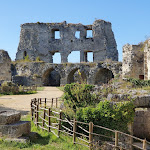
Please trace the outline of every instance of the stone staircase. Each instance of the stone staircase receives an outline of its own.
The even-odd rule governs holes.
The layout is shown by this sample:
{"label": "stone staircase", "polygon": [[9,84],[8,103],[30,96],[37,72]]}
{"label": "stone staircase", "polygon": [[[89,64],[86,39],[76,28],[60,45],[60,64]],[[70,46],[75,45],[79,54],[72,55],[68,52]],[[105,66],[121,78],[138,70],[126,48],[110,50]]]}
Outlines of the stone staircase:
{"label": "stone staircase", "polygon": [[29,121],[20,121],[21,115],[21,113],[16,111],[0,111],[0,137],[13,138],[17,138],[23,136],[21,135],[26,135],[30,133],[31,129],[31,122]]}

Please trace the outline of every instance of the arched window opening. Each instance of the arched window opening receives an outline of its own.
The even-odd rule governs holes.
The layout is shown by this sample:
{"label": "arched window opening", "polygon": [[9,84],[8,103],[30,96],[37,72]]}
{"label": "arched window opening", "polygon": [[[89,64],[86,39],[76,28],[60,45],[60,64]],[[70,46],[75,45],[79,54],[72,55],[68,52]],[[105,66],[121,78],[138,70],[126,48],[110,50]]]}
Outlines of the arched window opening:
{"label": "arched window opening", "polygon": [[61,62],[61,54],[59,52],[55,52],[53,56],[53,63],[60,64]]}
{"label": "arched window opening", "polygon": [[80,63],[80,51],[72,51],[68,56],[68,62],[75,63]]}

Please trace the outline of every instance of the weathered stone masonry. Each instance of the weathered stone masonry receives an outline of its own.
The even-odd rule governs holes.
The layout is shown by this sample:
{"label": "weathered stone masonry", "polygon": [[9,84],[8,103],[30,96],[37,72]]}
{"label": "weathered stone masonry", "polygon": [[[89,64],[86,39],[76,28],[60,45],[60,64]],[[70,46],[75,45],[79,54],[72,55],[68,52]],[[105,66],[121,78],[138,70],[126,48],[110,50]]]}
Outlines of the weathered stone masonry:
{"label": "weathered stone masonry", "polygon": [[143,43],[141,43],[137,45],[133,45],[127,44],[123,46],[123,55],[122,72],[122,76],[125,77],[139,78],[141,79],[150,80],[150,40],[147,40]]}
{"label": "weathered stone masonry", "polygon": [[4,81],[10,81],[11,79],[11,60],[7,52],[3,50],[0,50],[0,84]]}
{"label": "weathered stone masonry", "polygon": [[[39,85],[51,85],[50,78],[51,73],[56,70],[55,77],[57,74],[61,77],[57,80],[59,80],[59,85],[65,85],[65,84],[74,82],[74,75],[76,71],[80,70],[81,73],[83,78],[90,84],[99,84],[106,83],[119,73],[121,73],[122,64],[118,62],[112,62],[108,63],[104,62],[94,63],[78,63],[74,64],[68,63],[60,64],[56,64],[41,62],[29,62],[25,63],[19,63],[15,64],[13,72],[13,82],[24,85],[30,85],[34,84]],[[56,81],[54,80],[54,85],[58,85],[55,83]]]}
{"label": "weathered stone masonry", "polygon": [[[27,54],[31,60],[35,60],[37,56],[38,57],[45,62],[52,63],[53,63],[53,55],[58,51],[61,55],[61,63],[68,62],[68,55],[73,51],[80,51],[80,62],[87,62],[87,53],[89,52],[93,52],[94,63],[95,62],[103,61],[106,59],[110,59],[113,61],[117,61],[118,59],[118,54],[116,42],[114,38],[114,35],[111,28],[111,23],[103,20],[96,20],[92,25],[72,24],[67,24],[66,21],[65,21],[61,23],[30,23],[22,24],[21,27],[20,42],[18,47],[18,51],[16,55],[16,60],[24,59],[24,58]],[[92,30],[93,36],[89,38],[88,36],[87,38],[87,32],[88,30]],[[60,33],[60,38],[56,40],[55,34],[58,30]],[[75,35],[78,30],[79,34],[79,38],[76,38]]]}

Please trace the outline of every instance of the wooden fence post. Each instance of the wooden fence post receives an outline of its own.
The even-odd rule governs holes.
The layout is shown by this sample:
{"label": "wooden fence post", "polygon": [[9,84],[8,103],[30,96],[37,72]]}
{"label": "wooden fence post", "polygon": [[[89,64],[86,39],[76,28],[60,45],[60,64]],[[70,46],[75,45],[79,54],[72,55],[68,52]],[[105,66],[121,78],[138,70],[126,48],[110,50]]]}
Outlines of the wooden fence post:
{"label": "wooden fence post", "polygon": [[58,137],[60,135],[61,125],[62,113],[60,110],[59,118],[58,131]]}
{"label": "wooden fence post", "polygon": [[43,117],[44,121],[43,119],[43,124],[42,125],[44,129],[45,123],[45,119],[46,115],[45,117],[46,110],[44,109]]}
{"label": "wooden fence post", "polygon": [[76,140],[76,132],[75,134],[76,130],[77,124],[75,117],[74,119],[73,128],[73,144],[75,144]]}
{"label": "wooden fence post", "polygon": [[45,99],[45,109],[46,107],[46,97]]}
{"label": "wooden fence post", "polygon": [[115,131],[115,150],[118,150],[118,144],[119,140],[118,139],[118,131]]}
{"label": "wooden fence post", "polygon": [[42,101],[40,97],[40,106],[41,108]]}
{"label": "wooden fence post", "polygon": [[38,110],[39,112],[39,105],[37,103],[37,107],[35,108],[37,108],[36,113],[36,126],[38,126],[39,114]]}
{"label": "wooden fence post", "polygon": [[48,112],[48,125],[49,125],[48,130],[50,133],[50,131],[51,119],[50,121],[51,111],[49,107]]}
{"label": "wooden fence post", "polygon": [[32,106],[33,102],[31,99],[31,118],[32,116],[31,120],[33,121],[33,104]]}
{"label": "wooden fence post", "polygon": [[53,97],[52,100],[51,107],[53,107]]}
{"label": "wooden fence post", "polygon": [[57,107],[57,97],[56,99],[56,109]]}
{"label": "wooden fence post", "polygon": [[90,122],[89,125],[89,145],[90,143],[89,148],[91,150],[92,148],[92,147],[93,143],[92,145],[93,139],[93,134],[92,136],[93,130],[93,122]]}
{"label": "wooden fence post", "polygon": [[143,142],[143,150],[146,150],[146,139],[144,139]]}
{"label": "wooden fence post", "polygon": [[36,118],[37,109],[36,105],[37,107],[36,103],[36,99],[34,99],[34,106],[35,104],[34,109],[34,124],[36,124]]}

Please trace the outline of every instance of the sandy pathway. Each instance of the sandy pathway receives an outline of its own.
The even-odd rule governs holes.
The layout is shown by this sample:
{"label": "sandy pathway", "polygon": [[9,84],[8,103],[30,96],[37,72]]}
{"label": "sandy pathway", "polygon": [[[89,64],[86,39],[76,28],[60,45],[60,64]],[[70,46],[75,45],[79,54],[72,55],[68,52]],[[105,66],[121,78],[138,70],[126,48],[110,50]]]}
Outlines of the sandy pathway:
{"label": "sandy pathway", "polygon": [[23,95],[12,95],[0,96],[0,110],[5,110],[7,109],[18,110],[22,112],[22,114],[28,113],[26,112],[30,111],[30,103],[32,98],[54,98],[62,96],[63,92],[58,89],[59,88],[53,87],[44,87],[44,90],[42,91],[37,91],[39,92],[35,94]]}

